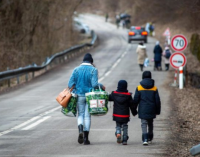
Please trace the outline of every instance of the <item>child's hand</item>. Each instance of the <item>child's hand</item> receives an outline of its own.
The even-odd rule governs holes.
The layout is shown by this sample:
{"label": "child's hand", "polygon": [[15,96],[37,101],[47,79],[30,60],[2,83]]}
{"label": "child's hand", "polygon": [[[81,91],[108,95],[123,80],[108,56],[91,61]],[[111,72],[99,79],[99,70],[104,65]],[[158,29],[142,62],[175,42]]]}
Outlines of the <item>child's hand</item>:
{"label": "child's hand", "polygon": [[137,114],[137,113],[132,115],[135,117]]}

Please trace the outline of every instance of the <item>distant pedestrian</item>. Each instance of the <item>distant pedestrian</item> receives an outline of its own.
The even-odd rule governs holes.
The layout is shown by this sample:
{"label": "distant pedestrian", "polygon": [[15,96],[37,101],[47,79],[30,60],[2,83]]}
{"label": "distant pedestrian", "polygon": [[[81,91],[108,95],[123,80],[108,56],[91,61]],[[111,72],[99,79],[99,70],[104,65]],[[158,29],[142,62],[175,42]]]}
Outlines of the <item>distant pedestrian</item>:
{"label": "distant pedestrian", "polygon": [[154,70],[156,70],[161,71],[162,69],[161,63],[162,59],[162,54],[163,52],[161,46],[160,47],[159,41],[157,41],[155,46],[154,49],[154,61],[155,65],[154,66]]}
{"label": "distant pedestrian", "polygon": [[153,23],[150,23],[149,26],[150,36],[153,36],[154,28],[155,30]]}
{"label": "distant pedestrian", "polygon": [[144,63],[145,59],[147,58],[146,47],[142,42],[140,43],[139,44],[136,50],[137,56],[138,54],[137,61],[140,67],[140,70],[143,71]]}
{"label": "distant pedestrian", "polygon": [[150,27],[150,23],[146,23],[145,29],[148,33],[149,35],[150,31],[149,29]]}
{"label": "distant pedestrian", "polygon": [[125,22],[125,26],[127,29],[131,29],[130,28],[131,21],[129,17],[126,17]]}
{"label": "distant pedestrian", "polygon": [[165,70],[168,71],[169,70],[169,66],[170,62],[169,60],[172,53],[169,47],[165,47],[165,49],[163,53],[163,55],[165,66]]}
{"label": "distant pedestrian", "polygon": [[157,114],[158,116],[160,113],[161,108],[161,104],[159,95],[158,90],[156,86],[154,86],[154,81],[151,77],[151,72],[149,71],[144,71],[142,77],[142,81],[141,81],[139,86],[136,89],[134,97],[134,104],[137,108],[138,105],[138,115],[141,120],[142,136],[143,145],[147,145],[151,143],[153,139],[154,134],[153,133],[153,119],[155,119]]}
{"label": "distant pedestrian", "polygon": [[116,22],[117,30],[119,28],[120,20],[120,16],[118,14],[116,17]]}
{"label": "distant pedestrian", "polygon": [[94,67],[93,62],[92,54],[88,53],[84,56],[83,60],[82,64],[81,64],[77,67],[74,69],[69,81],[68,86],[70,88],[72,88],[74,85],[75,92],[78,96],[77,105],[78,113],[78,117],[77,122],[78,120],[78,126],[79,132],[78,141],[80,144],[84,143],[84,145],[88,145],[90,144],[89,137],[88,139],[91,123],[91,116],[89,112],[88,111],[88,105],[86,102],[86,100],[85,93],[89,92],[91,88],[94,88],[99,86],[103,89],[105,90],[105,87],[102,85],[98,83],[98,72],[96,68]]}
{"label": "distant pedestrian", "polygon": [[[130,119],[130,108],[133,115],[133,116],[137,115],[137,112],[135,107],[133,104],[131,93],[128,92],[127,87],[128,85],[126,81],[124,80],[120,80],[118,83],[118,85],[117,90],[112,92],[109,96],[109,101],[114,101],[113,112],[113,120],[116,121],[116,130],[115,134],[117,138],[117,143],[122,143],[123,145],[127,145],[128,137],[129,139],[128,132],[128,123]],[[123,130],[123,138],[122,135],[121,130]]]}
{"label": "distant pedestrian", "polygon": [[105,22],[107,22],[109,17],[109,15],[110,14],[106,13],[105,18]]}

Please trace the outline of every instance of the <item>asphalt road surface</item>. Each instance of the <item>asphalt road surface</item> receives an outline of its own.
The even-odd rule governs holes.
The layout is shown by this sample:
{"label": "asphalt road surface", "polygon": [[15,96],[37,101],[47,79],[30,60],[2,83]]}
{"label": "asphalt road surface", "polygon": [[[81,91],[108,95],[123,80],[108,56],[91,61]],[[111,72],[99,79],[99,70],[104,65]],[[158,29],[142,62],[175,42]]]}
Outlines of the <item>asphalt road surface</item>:
{"label": "asphalt road surface", "polygon": [[[77,142],[78,135],[77,122],[76,118],[65,117],[60,111],[60,107],[56,101],[55,98],[62,89],[67,86],[68,81],[73,69],[81,63],[84,54],[63,65],[56,68],[37,78],[16,90],[0,95],[0,157],[12,156],[27,157],[31,156],[54,157],[80,157],[84,156],[115,157],[146,157],[161,156],[165,154],[165,142],[169,129],[169,122],[168,118],[169,114],[169,93],[163,86],[168,74],[164,71],[161,72],[153,71],[153,62],[144,70],[151,70],[160,94],[162,105],[161,114],[154,122],[154,129],[155,137],[152,145],[146,146],[142,146],[141,134],[141,123],[137,116],[135,117],[131,116],[128,129],[129,135],[128,145],[124,146],[116,143],[115,130],[115,123],[112,119],[112,105],[109,105],[109,111],[107,115],[98,117],[92,117],[92,123],[89,137],[91,144],[87,146],[81,145]],[[137,63],[136,49],[138,42],[134,42],[128,45],[127,38],[127,31],[122,29],[117,29],[116,26],[110,23],[106,23],[104,18],[93,15],[85,15],[81,18],[96,32],[100,39],[97,47],[89,51],[93,56],[95,64],[99,71],[99,82],[105,85],[108,92],[116,90],[118,81],[124,78],[128,83],[128,90],[134,93],[137,86],[141,80],[142,74]],[[153,57],[153,50],[156,40],[152,38],[148,38],[147,51],[150,61]]]}

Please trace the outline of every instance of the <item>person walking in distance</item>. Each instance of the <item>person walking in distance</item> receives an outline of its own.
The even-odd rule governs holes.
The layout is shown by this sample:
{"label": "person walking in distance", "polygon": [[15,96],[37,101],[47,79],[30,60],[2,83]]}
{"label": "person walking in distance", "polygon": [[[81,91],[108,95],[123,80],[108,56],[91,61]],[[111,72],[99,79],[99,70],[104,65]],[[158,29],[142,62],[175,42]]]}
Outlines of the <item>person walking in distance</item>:
{"label": "person walking in distance", "polygon": [[[133,100],[131,95],[132,94],[128,92],[127,87],[128,85],[126,81],[124,80],[120,80],[118,83],[118,85],[117,90],[112,92],[109,96],[109,101],[114,101],[113,110],[113,120],[116,121],[116,130],[115,134],[117,138],[117,143],[122,143],[123,145],[127,145],[128,138],[128,125],[130,114],[130,108],[133,115],[133,116],[137,115],[137,112],[135,107],[133,104]],[[123,139],[121,131],[123,128]]]}
{"label": "person walking in distance", "polygon": [[151,77],[151,72],[149,71],[144,71],[142,77],[142,81],[141,81],[139,86],[136,89],[133,102],[137,109],[137,105],[138,107],[138,115],[141,120],[142,136],[143,145],[147,145],[151,143],[153,139],[154,134],[153,133],[153,121],[156,117],[156,116],[160,114],[161,108],[161,104],[158,90],[156,86],[154,86],[154,81]]}
{"label": "person walking in distance", "polygon": [[163,52],[161,47],[159,43],[159,41],[157,41],[155,46],[154,49],[154,60],[155,64],[154,69],[155,70],[161,71],[162,69],[161,65],[162,57],[162,52]]}
{"label": "person walking in distance", "polygon": [[168,71],[169,70],[169,66],[170,62],[169,60],[172,53],[170,49],[168,48],[170,47],[165,47],[165,49],[162,55],[163,55],[164,59],[165,66],[165,70]]}
{"label": "person walking in distance", "polygon": [[106,13],[105,18],[105,22],[107,22],[109,17],[109,15],[110,14]]}
{"label": "person walking in distance", "polygon": [[82,64],[81,64],[73,70],[73,71],[68,83],[68,87],[71,88],[74,86],[74,90],[75,92],[78,96],[77,104],[78,114],[78,126],[79,132],[78,141],[81,145],[83,142],[85,146],[86,145],[90,144],[89,137],[88,139],[91,123],[91,116],[89,112],[88,111],[88,105],[86,102],[86,100],[85,93],[89,92],[91,88],[94,88],[100,86],[104,91],[105,89],[106,88],[102,85],[98,83],[98,71],[93,65],[93,59],[91,54],[87,53],[84,57],[83,60]]}
{"label": "person walking in distance", "polygon": [[140,67],[141,71],[143,71],[144,64],[144,60],[147,58],[146,47],[142,42],[140,43],[139,44],[136,50],[137,56],[138,54],[137,61]]}

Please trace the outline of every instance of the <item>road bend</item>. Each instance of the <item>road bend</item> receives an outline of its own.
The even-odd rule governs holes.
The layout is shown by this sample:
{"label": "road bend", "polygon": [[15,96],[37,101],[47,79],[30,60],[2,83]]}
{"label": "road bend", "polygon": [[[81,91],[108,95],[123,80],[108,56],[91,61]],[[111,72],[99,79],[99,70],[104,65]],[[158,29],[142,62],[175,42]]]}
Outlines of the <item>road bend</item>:
{"label": "road bend", "polygon": [[[88,146],[77,144],[78,135],[77,122],[76,118],[66,117],[60,111],[61,107],[58,104],[55,99],[59,92],[63,90],[67,85],[70,76],[74,68],[79,65],[82,61],[84,54],[78,57],[61,66],[57,67],[43,75],[40,76],[16,90],[0,95],[0,156],[10,157],[15,156],[24,157],[28,156],[57,157],[82,157],[86,156],[113,157],[128,157],[132,156],[137,157],[146,157],[161,156],[165,154],[165,143],[169,129],[169,122],[168,118],[169,114],[169,92],[165,89],[163,85],[167,78],[167,73],[163,71],[161,72],[153,71],[153,62],[145,70],[152,70],[152,76],[159,91],[162,104],[161,115],[154,121],[154,129],[155,137],[153,143],[146,147],[142,145],[142,140],[141,123],[137,116],[135,117],[131,116],[128,130],[129,138],[127,147],[116,143],[115,132],[115,123],[112,119],[112,111],[113,107],[111,103],[109,105],[109,111],[106,116],[92,117],[92,123],[89,138],[92,144]],[[137,59],[136,50],[138,42],[134,42],[128,45],[127,38],[127,30],[121,28],[117,29],[115,25],[105,22],[104,18],[94,15],[86,14],[81,17],[97,34],[99,38],[98,46],[93,49],[88,51],[93,55],[94,63],[99,71],[99,79],[101,83],[105,85],[108,92],[116,90],[118,81],[122,79],[127,80],[128,84],[128,90],[134,93],[137,86],[141,80],[142,74],[137,63]],[[150,61],[153,57],[153,50],[156,40],[149,37],[146,45],[148,54]]]}

